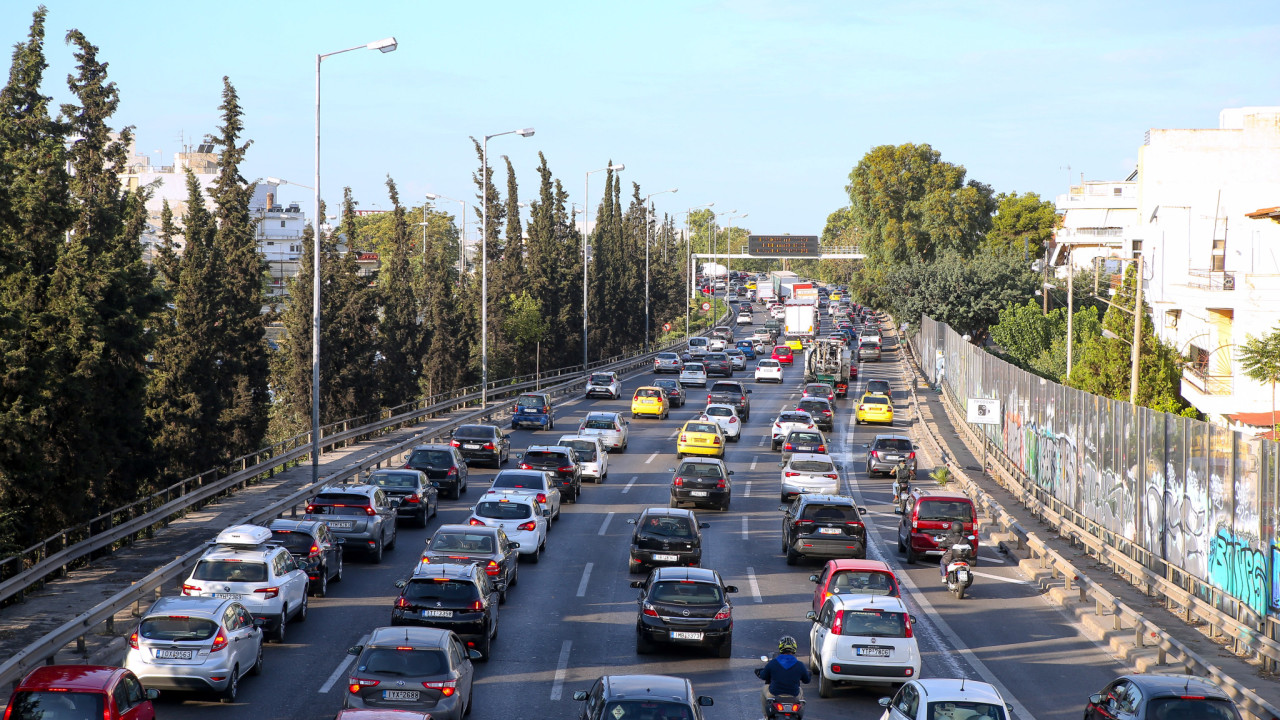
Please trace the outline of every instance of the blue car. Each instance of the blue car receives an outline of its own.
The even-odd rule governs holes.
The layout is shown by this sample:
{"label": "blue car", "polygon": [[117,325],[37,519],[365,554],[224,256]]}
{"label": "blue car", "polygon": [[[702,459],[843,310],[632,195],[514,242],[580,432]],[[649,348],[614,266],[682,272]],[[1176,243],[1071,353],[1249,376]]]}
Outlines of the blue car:
{"label": "blue car", "polygon": [[736,343],[736,347],[742,351],[745,357],[749,360],[754,360],[757,356],[755,352],[753,344],[749,341],[740,341]]}
{"label": "blue car", "polygon": [[554,428],[554,408],[550,396],[544,393],[524,393],[517,398],[511,422],[512,429],[524,426],[535,426],[540,429],[550,430]]}

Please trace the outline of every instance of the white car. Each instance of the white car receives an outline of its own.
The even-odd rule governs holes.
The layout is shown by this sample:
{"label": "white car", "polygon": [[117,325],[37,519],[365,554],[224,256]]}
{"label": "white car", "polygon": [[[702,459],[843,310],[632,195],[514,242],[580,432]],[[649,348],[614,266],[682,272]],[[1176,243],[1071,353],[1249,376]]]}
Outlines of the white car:
{"label": "white car", "polygon": [[607,479],[609,455],[602,439],[597,436],[566,435],[559,438],[558,445],[573,449],[575,457],[581,468],[581,475],[583,480],[590,479],[597,483],[602,483]]}
{"label": "white car", "polygon": [[679,381],[682,386],[694,385],[705,388],[707,384],[707,376],[705,367],[702,363],[692,362],[684,365],[679,377]]}
{"label": "white car", "polygon": [[699,358],[705,355],[708,351],[708,338],[699,336],[697,337],[691,337],[688,341],[688,351],[691,357],[695,358]]}
{"label": "white car", "polygon": [[[142,617],[135,631],[128,640],[128,649],[123,666],[131,671],[149,688],[170,691],[206,690],[218,693],[220,700],[228,703],[236,701],[239,681],[244,675],[260,673],[262,667],[264,636],[246,607],[236,600],[201,597],[164,597],[155,601]],[[46,710],[42,717],[51,716]]]}
{"label": "white car", "polygon": [[766,381],[779,383],[783,382],[783,371],[780,361],[769,358],[758,361],[755,370],[754,379],[756,383],[764,382]]}
{"label": "white car", "polygon": [[960,716],[977,720],[1006,720],[1013,709],[993,686],[985,682],[951,678],[915,679],[902,685],[893,697],[879,698],[879,705],[886,708],[880,720],[929,720],[940,716],[955,717]]}
{"label": "white car", "polygon": [[838,471],[830,455],[815,453],[794,453],[782,463],[781,474],[781,495],[788,500],[799,494],[840,494],[840,479]]}
{"label": "white car", "polygon": [[793,430],[804,430],[817,431],[812,416],[802,410],[783,410],[775,420],[772,429],[772,441],[771,448],[774,452],[779,450],[789,433]]}
{"label": "white car", "polygon": [[622,386],[616,372],[595,372],[590,375],[585,388],[585,394],[586,398],[597,397],[606,397],[613,400],[620,398]]}
{"label": "white car", "polygon": [[618,412],[591,412],[586,415],[580,424],[578,431],[578,436],[591,437],[598,437],[609,451],[617,450],[625,452],[629,443],[629,422]]}
{"label": "white car", "polygon": [[708,352],[722,352],[725,348],[726,342],[723,338],[713,337],[708,340]]}
{"label": "white car", "polygon": [[770,309],[770,313],[772,318],[780,320],[785,317],[785,307],[781,305],[775,305]]}
{"label": "white car", "polygon": [[550,521],[534,496],[519,490],[494,490],[490,489],[474,506],[467,524],[500,527],[510,540],[519,544],[518,553],[523,556],[529,556],[530,562],[538,562],[542,550],[544,550]]}
{"label": "white car", "polygon": [[747,359],[744,353],[740,348],[732,347],[725,350],[726,355],[729,357],[733,370],[746,370],[747,364]]}
{"label": "white car", "polygon": [[815,676],[819,697],[830,698],[836,689],[847,686],[873,684],[895,684],[919,677],[922,660],[912,626],[913,620],[900,598],[857,595],[832,595],[817,613],[810,611],[807,616],[811,621],[809,665]]}
{"label": "white car", "polygon": [[741,325],[749,325],[753,324],[753,313],[749,310],[743,310],[738,313],[737,318],[737,323]]}
{"label": "white car", "polygon": [[246,607],[255,619],[262,619],[264,628],[279,642],[285,642],[288,620],[304,621],[307,615],[308,574],[296,564],[287,548],[273,542],[272,532],[267,528],[255,525],[235,525],[217,534],[214,546],[202,556],[181,588],[182,595],[236,600]]}
{"label": "white car", "polygon": [[741,439],[742,423],[733,405],[715,403],[707,405],[699,418],[700,421],[714,422],[719,425],[727,440],[731,442],[737,442]]}
{"label": "white car", "polygon": [[561,494],[558,483],[549,472],[538,470],[502,470],[494,478],[489,492],[508,490],[522,492],[531,496],[538,502],[543,515],[548,517],[552,521],[558,521],[561,511]]}

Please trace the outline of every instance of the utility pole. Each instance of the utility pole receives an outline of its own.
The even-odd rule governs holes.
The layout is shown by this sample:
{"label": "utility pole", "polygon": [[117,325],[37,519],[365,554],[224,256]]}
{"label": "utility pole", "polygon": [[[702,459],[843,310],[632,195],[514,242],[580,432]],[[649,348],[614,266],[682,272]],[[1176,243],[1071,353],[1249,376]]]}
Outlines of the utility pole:
{"label": "utility pole", "polygon": [[1074,301],[1074,280],[1073,267],[1071,259],[1070,247],[1068,245],[1067,252],[1068,282],[1068,304],[1067,327],[1067,376],[1070,376],[1073,365],[1073,323]]}
{"label": "utility pole", "polygon": [[1143,303],[1143,259],[1141,255],[1136,258],[1135,299],[1133,315],[1134,323],[1134,329],[1132,347],[1132,358],[1130,402],[1136,413],[1137,407],[1137,398],[1139,375],[1140,339],[1141,341],[1142,321],[1144,316]]}
{"label": "utility pole", "polygon": [[1049,300],[1048,275],[1049,257],[1049,251],[1047,245],[1045,249],[1042,283],[1042,296],[1043,314],[1047,315]]}

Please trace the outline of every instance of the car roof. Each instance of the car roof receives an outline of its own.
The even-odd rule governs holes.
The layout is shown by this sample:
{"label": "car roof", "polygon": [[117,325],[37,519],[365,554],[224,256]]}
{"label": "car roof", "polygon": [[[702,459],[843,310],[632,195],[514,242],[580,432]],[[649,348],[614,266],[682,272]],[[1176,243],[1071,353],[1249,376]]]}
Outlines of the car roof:
{"label": "car roof", "polygon": [[118,674],[125,672],[122,668],[117,667],[90,665],[49,665],[35,668],[20,683],[17,690],[38,690],[46,688],[64,688],[70,690],[93,691],[103,691],[108,688]]}
{"label": "car roof", "polygon": [[286,531],[307,532],[311,534],[315,534],[319,527],[325,526],[324,522],[316,520],[308,520],[281,518],[273,519],[268,528],[273,531],[279,530]]}
{"label": "car roof", "polygon": [[689,681],[684,678],[659,675],[614,675],[602,677],[606,698],[611,699],[622,697],[637,697],[668,698],[680,701],[688,701],[690,693]]}
{"label": "car roof", "polygon": [[724,466],[726,467],[724,461],[718,458],[698,457],[686,457],[678,461],[679,464],[703,464],[707,465]]}
{"label": "car roof", "polygon": [[397,646],[414,645],[436,647],[444,647],[444,643],[450,633],[447,629],[428,627],[396,626],[395,627],[386,626],[373,629],[370,635],[365,647],[384,645]]}
{"label": "car roof", "polygon": [[475,577],[476,563],[433,563],[422,561],[414,568],[412,579],[437,578],[441,577],[453,579],[471,579]]}
{"label": "car roof", "polygon": [[858,609],[873,608],[901,612],[908,612],[905,603],[900,597],[881,595],[855,595],[834,594],[830,599],[837,609]]}
{"label": "car roof", "polygon": [[651,507],[643,509],[641,514],[647,516],[656,516],[685,517],[696,521],[695,513],[691,509],[683,508]]}
{"label": "car roof", "polygon": [[818,461],[823,460],[829,462],[833,462],[829,454],[822,453],[794,453],[789,458],[788,463],[792,463],[798,460]]}
{"label": "car roof", "polygon": [[1005,701],[996,689],[991,685],[984,682],[964,679],[950,678],[929,678],[915,680],[923,690],[927,701],[947,700],[952,701],[984,702],[994,704],[1003,705]]}
{"label": "car roof", "polygon": [[719,574],[714,570],[708,568],[672,566],[655,567],[652,576],[654,580],[683,580],[707,582],[722,584]]}
{"label": "car roof", "polygon": [[1231,699],[1220,687],[1208,680],[1200,677],[1182,674],[1129,674],[1122,676],[1136,685],[1142,690],[1144,695],[1161,694],[1167,693],[1180,695],[1188,691],[1195,695],[1202,695],[1216,699]]}
{"label": "car roof", "polygon": [[446,524],[438,527],[433,535],[445,532],[466,532],[478,534],[483,534],[496,535],[499,528],[492,526],[474,526],[467,524]]}
{"label": "car roof", "polygon": [[934,499],[952,501],[964,501],[972,504],[972,500],[966,494],[950,491],[938,490],[927,488],[919,488],[917,491],[921,499]]}
{"label": "car roof", "polygon": [[437,450],[448,451],[452,450],[452,446],[447,444],[423,444],[419,445],[416,445],[411,449],[415,451],[420,450]]}
{"label": "car roof", "polygon": [[887,563],[878,560],[856,559],[835,559],[828,561],[827,566],[834,571],[843,571],[847,570],[858,571],[874,571],[883,572],[896,575]]}
{"label": "car roof", "polygon": [[230,599],[194,596],[167,596],[157,599],[147,611],[145,615],[167,615],[180,612],[184,615],[197,616],[212,620],[219,621],[226,605],[237,601]]}

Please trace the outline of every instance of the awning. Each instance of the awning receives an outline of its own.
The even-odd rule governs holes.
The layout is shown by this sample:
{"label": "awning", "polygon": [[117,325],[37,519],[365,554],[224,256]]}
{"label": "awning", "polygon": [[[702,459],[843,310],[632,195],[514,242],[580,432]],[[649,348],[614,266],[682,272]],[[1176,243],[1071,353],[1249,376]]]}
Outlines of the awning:
{"label": "awning", "polygon": [[[1261,427],[1268,427],[1272,426],[1272,412],[1257,412],[1237,413],[1226,416],[1234,422],[1246,425]],[[1275,417],[1280,420],[1280,408],[1278,408]]]}
{"label": "awning", "polygon": [[1069,228],[1095,228],[1112,227],[1108,224],[1108,208],[1068,208],[1064,215],[1063,226]]}
{"label": "awning", "polygon": [[1251,213],[1247,213],[1246,216],[1252,219],[1270,219],[1275,222],[1280,223],[1280,207],[1271,207],[1257,210]]}

